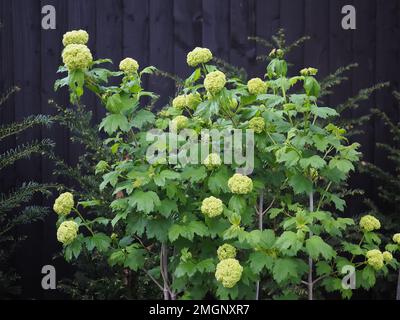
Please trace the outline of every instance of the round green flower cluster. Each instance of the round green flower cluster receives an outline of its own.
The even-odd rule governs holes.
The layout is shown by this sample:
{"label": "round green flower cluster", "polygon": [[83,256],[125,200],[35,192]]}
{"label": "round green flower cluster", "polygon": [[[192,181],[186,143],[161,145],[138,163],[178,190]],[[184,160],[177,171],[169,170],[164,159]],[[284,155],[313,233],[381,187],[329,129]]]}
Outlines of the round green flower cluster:
{"label": "round green flower cluster", "polygon": [[393,260],[393,255],[389,252],[387,251],[385,251],[382,253],[384,261],[387,263],[391,262],[392,258]]}
{"label": "round green flower cluster", "polygon": [[221,261],[217,264],[215,275],[217,281],[221,282],[225,288],[230,288],[234,287],[241,278],[243,270],[243,268],[240,264],[238,260],[232,258],[228,258]]}
{"label": "round green flower cluster", "polygon": [[201,208],[201,212],[205,215],[211,218],[221,215],[223,211],[223,202],[219,199],[215,197],[211,196],[212,197],[205,198],[202,202]]}
{"label": "round green flower cluster", "polygon": [[362,230],[369,232],[371,231],[380,229],[381,225],[378,219],[377,219],[371,215],[366,215],[361,218],[359,224]]}
{"label": "round green flower cluster", "polygon": [[205,48],[197,47],[195,49],[188,53],[187,58],[187,64],[190,66],[195,67],[200,64],[209,62],[213,57],[212,53],[209,49]]}
{"label": "round green flower cluster", "polygon": [[200,94],[196,92],[197,93],[191,93],[185,96],[186,98],[186,106],[192,109],[195,109],[200,102],[201,102],[201,98]]}
{"label": "round green flower cluster", "polygon": [[59,215],[63,215],[65,216],[69,214],[74,206],[74,202],[73,195],[69,192],[65,192],[67,193],[62,193],[55,201],[55,202],[53,206],[53,210]]}
{"label": "round green flower cluster", "polygon": [[126,58],[122,60],[119,65],[119,69],[125,73],[126,74],[134,74],[139,69],[139,65],[137,61],[134,59],[130,58]]}
{"label": "round green flower cluster", "polygon": [[78,228],[79,228],[76,222],[72,221],[64,221],[59,227],[57,231],[57,240],[65,245],[67,245],[73,242],[77,236]]}
{"label": "round green flower cluster", "polygon": [[228,186],[231,192],[237,194],[247,194],[251,192],[253,188],[253,184],[252,179],[248,177],[238,173],[235,173],[228,181]]}
{"label": "round green flower cluster", "polygon": [[313,76],[317,74],[318,70],[319,69],[308,67],[310,68],[305,68],[300,71],[300,74],[304,76]]}
{"label": "round green flower cluster", "polygon": [[393,241],[394,242],[398,244],[400,244],[400,233],[395,233],[397,234],[394,234],[392,239]]}
{"label": "round green flower cluster", "polygon": [[260,117],[253,117],[249,122],[249,129],[255,130],[253,131],[256,133],[260,133],[264,131],[265,126],[265,122],[264,118]]}
{"label": "round green flower cluster", "polygon": [[219,155],[215,153],[211,153],[203,160],[203,164],[210,170],[214,169],[215,168],[220,166],[222,162],[220,157]]}
{"label": "round green flower cluster", "polygon": [[224,87],[226,83],[226,78],[224,73],[220,71],[214,71],[207,74],[207,75],[204,81],[204,86],[208,93],[212,95],[214,95],[221,91]]}
{"label": "round green flower cluster", "polygon": [[257,77],[257,78],[250,79],[247,84],[248,89],[249,93],[254,95],[266,93],[267,87],[266,83],[261,79]]}
{"label": "round green flower cluster", "polygon": [[229,244],[224,244],[218,248],[217,251],[218,259],[221,261],[225,259],[235,258],[236,256],[236,248],[233,246]]}
{"label": "round green flower cluster", "polygon": [[374,250],[369,250],[366,255],[367,259],[367,263],[375,269],[377,270],[381,269],[384,265],[384,257],[381,251],[377,249],[372,249]]}
{"label": "round green flower cluster", "polygon": [[62,57],[64,65],[66,66],[68,70],[87,69],[93,61],[93,58],[89,48],[85,45],[81,44],[70,44],[65,47],[62,53]]}
{"label": "round green flower cluster", "polygon": [[80,44],[84,45],[88,43],[89,38],[89,34],[84,30],[73,30],[69,32],[68,32],[63,35],[63,39],[62,42],[64,46],[67,46],[71,44]]}
{"label": "round green flower cluster", "polygon": [[273,58],[282,58],[284,54],[284,51],[283,50],[279,48],[280,49],[274,49],[276,48],[272,49],[270,53],[269,54],[270,57]]}
{"label": "round green flower cluster", "polygon": [[173,107],[178,109],[182,109],[186,107],[186,96],[184,95],[178,95],[178,96],[174,98],[172,103]]}
{"label": "round green flower cluster", "polygon": [[171,131],[176,132],[187,127],[188,125],[188,118],[185,116],[184,116],[181,115],[176,117],[172,120],[170,125]]}

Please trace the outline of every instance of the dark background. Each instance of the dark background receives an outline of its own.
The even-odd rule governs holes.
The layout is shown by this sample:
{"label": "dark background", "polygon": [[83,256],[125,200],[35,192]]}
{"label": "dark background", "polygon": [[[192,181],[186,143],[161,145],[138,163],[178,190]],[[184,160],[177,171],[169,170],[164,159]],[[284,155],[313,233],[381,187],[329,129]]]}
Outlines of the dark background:
{"label": "dark background", "polygon": [[[295,64],[291,72],[296,72],[303,66],[317,67],[321,78],[341,66],[353,62],[359,62],[359,67],[348,74],[351,80],[337,88],[335,96],[330,98],[329,103],[338,104],[362,88],[383,81],[390,81],[390,88],[379,91],[356,111],[346,114],[351,117],[358,117],[369,112],[370,107],[378,107],[386,111],[393,120],[398,120],[399,110],[390,92],[399,87],[400,56],[399,47],[400,1],[392,0],[173,0],[0,0],[0,92],[16,84],[23,89],[7,102],[0,112],[0,123],[22,120],[26,116],[39,113],[52,114],[55,110],[47,104],[48,99],[53,99],[68,108],[68,100],[65,90],[54,94],[53,89],[57,68],[61,64],[62,36],[66,31],[79,28],[86,29],[90,35],[89,46],[95,58],[111,58],[117,63],[127,55],[138,60],[141,66],[154,65],[163,70],[185,77],[191,72],[186,63],[186,53],[196,46],[209,47],[216,56],[246,69],[250,76],[262,76],[265,66],[255,59],[257,55],[266,53],[266,49],[247,40],[248,36],[256,35],[268,39],[280,28],[285,28],[289,42],[306,34],[313,38],[288,57]],[[60,248],[56,241],[55,228],[55,215],[51,214],[44,222],[18,228],[18,232],[28,234],[28,238],[18,252],[14,263],[22,278],[24,297],[51,298],[55,296],[52,292],[44,292],[40,287],[42,265],[55,263],[59,280],[68,269],[65,265],[53,262],[53,256]],[[0,174],[0,187],[3,192],[27,180],[47,182],[52,180],[52,163],[44,158],[35,157],[27,161],[21,161]],[[50,130],[38,128],[23,134],[17,139],[6,140],[0,147],[1,152],[22,142],[49,137],[56,142],[56,153],[72,164],[76,162],[80,148],[70,142],[68,131],[56,126]],[[364,126],[365,134],[356,138],[363,145],[364,159],[389,168],[389,163],[385,157],[375,146],[375,142],[390,141],[390,135],[380,120],[373,118]],[[57,30],[41,30],[41,7],[48,4],[55,6],[57,13]],[[343,30],[341,26],[341,8],[347,4],[355,5],[357,15],[357,30]],[[144,86],[166,97],[174,92],[174,84],[169,80],[151,77]],[[376,187],[371,179],[359,176],[353,180],[354,186],[361,186],[374,199]],[[85,103],[94,113],[96,120],[102,119],[105,110],[97,107],[93,98],[88,98]],[[348,214],[358,214],[356,203],[349,203]]]}

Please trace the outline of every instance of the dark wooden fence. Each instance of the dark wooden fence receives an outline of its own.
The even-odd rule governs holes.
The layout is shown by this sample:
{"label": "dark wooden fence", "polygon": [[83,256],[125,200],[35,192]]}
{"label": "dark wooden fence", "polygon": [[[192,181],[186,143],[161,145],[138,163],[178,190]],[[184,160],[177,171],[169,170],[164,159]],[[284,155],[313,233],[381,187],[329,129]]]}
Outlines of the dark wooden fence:
{"label": "dark wooden fence", "polygon": [[[292,41],[304,35],[309,35],[313,38],[289,56],[297,69],[303,66],[312,66],[320,69],[320,76],[324,76],[338,67],[355,61],[361,65],[349,74],[351,80],[338,88],[337,93],[329,102],[338,103],[362,88],[381,81],[391,81],[391,87],[376,94],[358,110],[348,116],[357,117],[367,113],[371,107],[378,107],[388,112],[393,119],[398,119],[398,109],[391,94],[392,90],[398,88],[400,65],[399,45],[400,1],[393,0],[189,0],[0,0],[0,90],[3,91],[16,84],[23,89],[0,110],[0,123],[20,120],[29,115],[40,113],[51,114],[55,111],[46,103],[50,98],[68,107],[66,92],[54,93],[52,89],[60,59],[62,34],[70,29],[83,28],[90,33],[89,45],[96,58],[110,58],[117,62],[127,55],[137,59],[142,66],[153,65],[180,76],[186,76],[189,70],[185,62],[186,53],[197,45],[210,48],[216,56],[246,69],[250,76],[263,74],[264,66],[255,59],[257,55],[265,53],[264,48],[246,39],[250,34],[268,38],[280,28],[286,29],[288,41]],[[52,255],[59,247],[55,240],[54,216],[50,216],[45,223],[20,228],[19,232],[26,232],[29,237],[16,257],[16,265],[23,277],[25,296],[52,297],[52,293],[44,293],[40,286],[40,270],[43,265],[52,263]],[[51,181],[52,167],[48,160],[36,157],[28,161],[22,161],[1,174],[0,188],[4,191],[27,180]],[[56,152],[72,164],[76,161],[80,149],[70,142],[68,131],[59,127],[50,130],[37,128],[21,135],[17,141],[11,139],[1,146],[0,152],[19,143],[48,136],[56,142]],[[388,167],[387,159],[375,148],[376,141],[389,141],[389,134],[379,119],[373,119],[365,127],[366,133],[357,139],[362,143],[365,159]],[[341,8],[347,4],[355,5],[357,15],[357,30],[343,30],[341,26]],[[53,5],[57,13],[57,30],[41,30],[41,7],[48,4]],[[146,86],[165,97],[174,92],[174,83],[165,79],[150,78]],[[373,194],[376,187],[372,181],[363,177],[355,179],[355,183]],[[102,118],[104,111],[97,107],[93,98],[85,101],[93,111],[97,121]]]}

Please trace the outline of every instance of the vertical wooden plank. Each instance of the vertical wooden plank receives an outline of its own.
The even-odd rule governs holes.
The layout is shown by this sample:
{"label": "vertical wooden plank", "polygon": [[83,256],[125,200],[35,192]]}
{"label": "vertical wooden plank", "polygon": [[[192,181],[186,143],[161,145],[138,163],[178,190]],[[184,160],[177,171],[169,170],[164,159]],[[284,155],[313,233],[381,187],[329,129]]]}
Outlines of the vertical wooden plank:
{"label": "vertical wooden plank", "polygon": [[[260,37],[269,41],[274,34],[279,30],[280,26],[280,0],[256,0],[256,29],[255,36]],[[259,76],[257,77],[262,77],[265,73],[266,65],[267,61],[258,61],[255,72]],[[256,44],[256,56],[268,54],[270,50],[267,48],[259,44]]]}
{"label": "vertical wooden plank", "polygon": [[221,0],[217,1],[213,0],[203,0],[203,46],[210,49],[216,57],[223,59],[229,62],[231,45],[230,42],[230,0]]}
{"label": "vertical wooden plank", "polygon": [[[174,32],[173,9],[173,0],[150,0],[150,58],[149,63],[156,66],[162,70],[170,73],[174,73]],[[164,105],[169,101],[168,97],[174,92],[174,82],[165,78],[157,77],[151,77],[149,83],[150,90],[154,91],[161,96],[158,102],[158,106]]]}
{"label": "vertical wooden plank", "polygon": [[[39,29],[34,31],[41,34],[41,45],[40,62],[39,64],[41,77],[40,81],[41,107],[41,113],[46,114],[55,114],[57,110],[48,104],[48,100],[51,99],[66,108],[69,107],[67,90],[64,88],[56,92],[53,89],[55,80],[59,77],[64,75],[56,73],[58,66],[62,64],[61,54],[63,49],[62,40],[62,36],[65,32],[67,28],[67,2],[60,0],[41,0],[41,6],[48,5],[53,5],[56,10],[56,30],[45,30]],[[41,226],[40,240],[40,247],[42,251],[40,258],[42,267],[44,265],[51,264],[55,266],[58,275],[62,275],[65,271],[65,263],[59,260],[53,261],[53,254],[61,250],[61,246],[56,239],[56,223],[57,217],[53,214],[49,214]],[[55,124],[50,128],[42,128],[42,137],[52,139],[55,143],[55,147],[54,152],[61,158],[68,160],[70,148],[69,137],[69,133],[67,129],[61,126]],[[42,160],[42,182],[51,182],[55,180],[53,175],[54,165],[53,161],[43,157]],[[44,299],[52,298],[55,293],[53,290],[42,291],[38,281],[36,284],[36,296],[40,293]],[[53,199],[45,199],[42,204],[51,208]]]}
{"label": "vertical wooden plank", "polygon": [[314,67],[318,69],[318,78],[322,78],[329,74],[329,7],[326,2],[317,0],[305,0],[305,24],[304,35],[310,36],[312,38],[304,43],[304,67]]}
{"label": "vertical wooden plank", "polygon": [[201,0],[190,1],[190,2],[183,0],[174,0],[174,71],[178,76],[185,78],[192,72],[192,68],[187,65],[186,61],[187,53],[192,50],[197,46],[202,46],[202,4]]}
{"label": "vertical wooden plank", "polygon": [[[303,36],[304,36],[304,27],[305,23],[304,18],[304,13],[305,7],[304,0],[298,0],[294,1],[286,0],[281,0],[281,11],[280,16],[281,28],[284,28],[285,30],[287,42],[289,44]],[[304,59],[304,47],[294,49],[286,58],[292,64],[290,74],[295,73],[302,68]]]}
{"label": "vertical wooden plank", "polygon": [[255,7],[256,5],[254,0],[237,0],[235,1],[231,1],[230,12],[230,37],[231,41],[230,60],[232,65],[245,68],[249,75],[250,76],[254,75],[256,60],[256,44],[252,41],[248,41],[248,36],[255,34]]}
{"label": "vertical wooden plank", "polygon": [[[15,96],[15,120],[21,120],[27,116],[40,113],[41,100],[40,91],[40,81],[41,75],[40,64],[41,52],[40,43],[41,13],[40,0],[28,1],[20,0],[12,1],[13,17],[13,24],[14,50],[14,71],[15,83],[22,88],[20,93]],[[40,245],[37,238],[41,231],[37,224],[32,225],[18,227],[18,232],[27,235],[29,240],[24,242],[22,247],[17,250],[17,268],[22,277],[22,286],[26,296],[32,296],[35,292],[37,283],[40,283],[40,261],[38,261],[37,256]],[[19,185],[24,181],[30,180],[40,182],[41,176],[41,160],[37,157],[32,157],[31,159],[18,161],[16,165],[17,184]],[[37,139],[41,139],[41,132],[40,128],[35,128],[20,134],[16,142],[20,144]]]}
{"label": "vertical wooden plank", "polygon": [[[117,70],[119,63],[123,57],[122,56],[122,0],[116,0],[112,1],[104,0],[98,0],[96,3],[96,49],[96,59],[103,58],[109,58],[113,60],[115,70]],[[101,107],[96,109],[95,117],[96,121],[101,121],[105,114],[105,109]]]}
{"label": "vertical wooden plank", "polygon": [[[342,17],[341,10],[344,5],[351,4],[351,1],[341,0],[330,0],[330,21],[329,53],[329,69],[331,72],[342,66],[346,65],[353,62],[352,48],[353,30],[344,30],[341,25]],[[337,93],[329,98],[330,105],[337,105],[343,101],[345,97],[349,97],[352,92],[352,80],[350,79],[343,84],[335,88]],[[351,116],[351,112],[345,112],[343,116],[349,117]]]}
{"label": "vertical wooden plank", "polygon": [[[391,80],[391,91],[399,88],[399,79],[398,75],[399,65],[399,47],[398,42],[393,39],[399,39],[399,1],[393,0],[387,0],[383,6],[382,2],[376,2],[376,51],[375,82]],[[396,111],[398,107],[394,98],[385,91],[377,92],[376,97],[377,108],[386,112],[391,119],[395,120],[398,116]],[[375,118],[374,126],[375,138],[375,142],[392,143],[392,137],[388,129],[379,118]],[[374,163],[383,168],[392,168],[393,165],[387,158],[380,148],[376,148],[374,155]]]}
{"label": "vertical wooden plank", "polygon": [[[350,75],[353,81],[353,86],[352,95],[357,94],[360,89],[372,86],[375,82],[374,66],[375,64],[375,52],[376,40],[375,36],[376,20],[376,10],[375,5],[376,1],[372,0],[355,0],[354,4],[357,14],[357,29],[349,32],[353,32],[353,60],[359,64],[359,67],[354,69]],[[375,142],[375,137],[373,121],[370,121],[362,126],[363,134],[355,137],[361,145],[360,151],[363,153],[363,159],[367,161],[373,161],[374,148]],[[363,175],[355,174],[352,183],[355,187],[359,187],[366,191],[367,196],[374,197],[373,188],[373,179],[367,175]],[[358,118],[369,113],[371,108],[375,107],[375,95],[369,100],[361,103],[359,109],[352,112],[352,118]],[[362,207],[362,198],[358,201],[352,200],[353,213],[359,213]],[[390,94],[387,89],[384,94]]]}
{"label": "vertical wooden plank", "polygon": [[[141,69],[149,64],[149,1],[144,2],[140,0],[123,0],[123,40],[122,38],[123,46],[123,57],[131,57],[137,60]],[[144,81],[143,85],[146,89],[148,85],[148,78],[146,77]]]}
{"label": "vertical wooden plank", "polygon": [[[14,60],[13,44],[14,40],[13,35],[12,8],[9,3],[9,2],[2,0],[0,6],[1,6],[0,17],[1,26],[0,27],[0,61],[3,61],[0,65],[0,95],[3,96],[10,88],[14,86],[14,74],[13,70]],[[15,165],[13,165],[0,172],[0,188],[1,192],[5,192],[11,188],[15,187],[15,182],[16,176]],[[0,123],[4,124],[13,122],[15,118],[14,107],[15,101],[12,95],[0,108]],[[0,155],[10,149],[15,147],[15,137],[10,137],[0,142]]]}

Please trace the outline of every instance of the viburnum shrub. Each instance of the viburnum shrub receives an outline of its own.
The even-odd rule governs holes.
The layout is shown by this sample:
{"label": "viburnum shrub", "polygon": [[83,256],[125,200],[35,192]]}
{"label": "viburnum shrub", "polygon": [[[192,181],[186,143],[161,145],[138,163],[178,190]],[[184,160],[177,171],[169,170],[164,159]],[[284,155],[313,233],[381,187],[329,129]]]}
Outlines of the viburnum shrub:
{"label": "viburnum shrub", "polygon": [[[80,199],[76,206],[70,194],[61,195],[54,208],[59,215],[58,239],[63,243],[66,259],[78,257],[82,250],[90,253],[106,255],[111,266],[121,265],[152,279],[162,292],[165,299],[198,299],[206,297],[255,299],[323,297],[325,292],[338,291],[346,298],[351,297],[351,289],[342,284],[342,277],[349,276],[351,286],[369,288],[374,285],[376,276],[397,264],[390,252],[397,248],[389,244],[385,253],[378,232],[380,222],[371,215],[364,216],[357,225],[351,218],[342,217],[346,202],[333,190],[347,179],[359,159],[358,144],[350,144],[344,136],[345,130],[335,125],[336,110],[318,105],[319,85],[314,68],[302,69],[299,75],[288,78],[284,50],[272,50],[264,79],[254,78],[245,83],[236,78],[229,78],[213,64],[211,50],[198,47],[188,54],[187,63],[195,69],[171,103],[157,113],[150,111],[156,94],[142,90],[141,77],[156,70],[150,66],[140,71],[138,63],[130,57],[121,61],[118,73],[96,65],[110,60],[93,60],[82,36],[69,34],[63,54],[64,65],[59,70],[68,72],[67,77],[57,81],[57,87],[68,85],[73,103],[78,103],[85,87],[96,94],[108,112],[100,126],[108,135],[103,147],[110,148],[115,157],[112,163],[100,160],[95,171],[104,178],[99,188],[106,191],[111,185],[115,199],[109,206],[114,218],[100,217],[93,220],[86,216],[84,208],[90,206],[93,211],[102,199]],[[120,78],[119,85],[108,85],[108,77]],[[142,97],[152,98],[148,106]]]}

